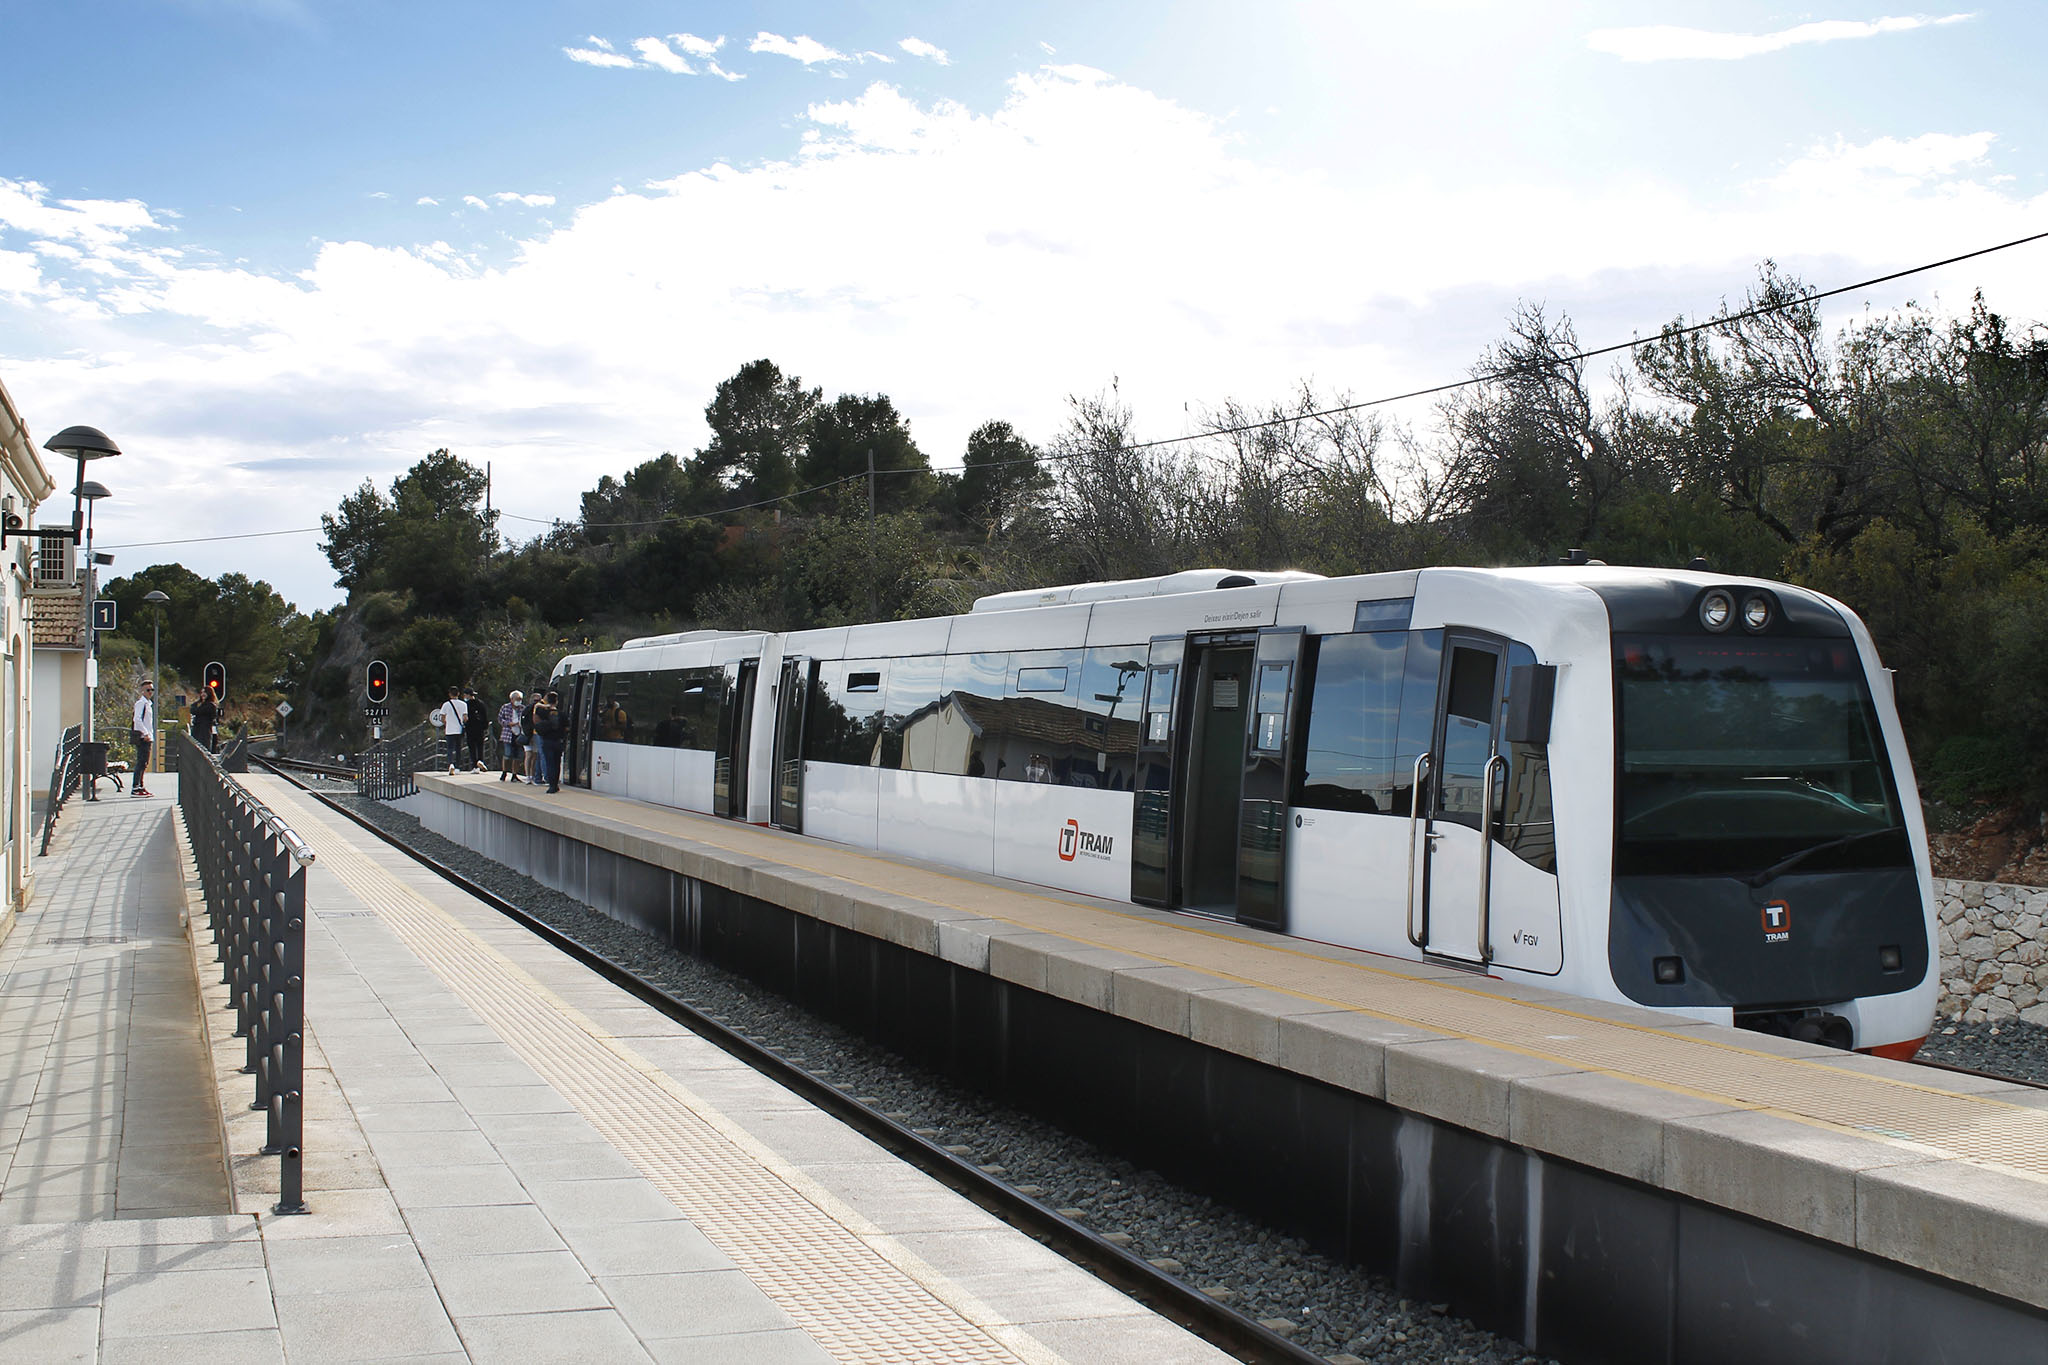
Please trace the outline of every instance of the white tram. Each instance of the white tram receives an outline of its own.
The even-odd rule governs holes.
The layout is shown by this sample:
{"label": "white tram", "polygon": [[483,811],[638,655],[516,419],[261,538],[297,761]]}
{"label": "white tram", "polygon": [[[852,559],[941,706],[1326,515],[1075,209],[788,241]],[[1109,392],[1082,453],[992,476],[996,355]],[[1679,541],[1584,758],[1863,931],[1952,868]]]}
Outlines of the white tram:
{"label": "white tram", "polygon": [[1591,565],[1492,570],[1441,568],[1344,578],[1215,570],[985,597],[963,616],[774,634],[695,631],[564,658],[554,677],[572,719],[564,779],[596,790],[1076,892],[1237,920],[1284,933],[1888,1055],[1909,1055],[1929,1029],[1938,985],[1926,832],[1887,674],[1860,619],[1838,602],[1790,585],[1712,575]]}

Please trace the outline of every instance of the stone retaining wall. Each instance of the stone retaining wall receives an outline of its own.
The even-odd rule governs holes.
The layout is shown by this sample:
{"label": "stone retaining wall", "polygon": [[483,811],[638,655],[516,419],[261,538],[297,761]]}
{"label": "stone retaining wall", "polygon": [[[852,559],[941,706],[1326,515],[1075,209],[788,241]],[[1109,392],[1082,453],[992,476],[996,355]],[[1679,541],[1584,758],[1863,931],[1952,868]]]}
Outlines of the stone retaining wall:
{"label": "stone retaining wall", "polygon": [[2048,920],[2048,888],[1936,878],[1934,887],[1938,914],[1941,991],[1937,1007],[1942,1016],[1974,1023],[2014,1018],[2048,1026],[2048,932],[2044,932],[2044,920]]}

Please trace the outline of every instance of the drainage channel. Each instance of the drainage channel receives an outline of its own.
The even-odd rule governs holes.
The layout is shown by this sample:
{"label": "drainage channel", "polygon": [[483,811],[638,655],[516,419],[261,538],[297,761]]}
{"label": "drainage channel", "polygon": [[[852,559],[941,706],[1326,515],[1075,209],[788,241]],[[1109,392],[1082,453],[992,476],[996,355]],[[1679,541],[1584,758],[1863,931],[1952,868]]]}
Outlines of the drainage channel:
{"label": "drainage channel", "polygon": [[469,894],[493,908],[643,1001],[917,1168],[1154,1311],[1237,1358],[1260,1365],[1325,1365],[1325,1359],[1238,1313],[957,1156],[641,978],[632,971],[382,829],[284,767],[253,755],[254,761]]}

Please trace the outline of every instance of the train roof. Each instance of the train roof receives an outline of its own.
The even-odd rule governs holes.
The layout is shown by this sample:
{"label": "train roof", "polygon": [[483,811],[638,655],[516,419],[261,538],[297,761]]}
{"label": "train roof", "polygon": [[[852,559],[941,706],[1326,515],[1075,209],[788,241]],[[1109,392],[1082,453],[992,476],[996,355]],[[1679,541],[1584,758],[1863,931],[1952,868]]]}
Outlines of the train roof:
{"label": "train roof", "polygon": [[1223,589],[1324,580],[1324,575],[1295,570],[1257,571],[1213,568],[1182,571],[1156,577],[1064,585],[987,595],[976,599],[970,610],[974,613],[1016,610],[1057,605],[1169,595]]}

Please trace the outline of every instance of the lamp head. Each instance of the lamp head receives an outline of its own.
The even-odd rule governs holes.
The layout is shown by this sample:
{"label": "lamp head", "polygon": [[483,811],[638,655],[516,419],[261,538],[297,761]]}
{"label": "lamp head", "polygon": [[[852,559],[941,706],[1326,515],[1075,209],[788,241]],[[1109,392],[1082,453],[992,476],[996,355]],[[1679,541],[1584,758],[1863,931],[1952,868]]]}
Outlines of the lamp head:
{"label": "lamp head", "polygon": [[169,596],[160,590],[153,590],[146,594],[143,600],[146,603],[159,606],[167,604],[170,600]]}
{"label": "lamp head", "polygon": [[83,481],[74,491],[76,495],[90,501],[97,501],[111,496],[111,490],[96,481]]}
{"label": "lamp head", "polygon": [[58,454],[84,460],[116,456],[122,453],[119,447],[101,431],[94,427],[79,425],[62,430],[44,443],[44,448]]}

